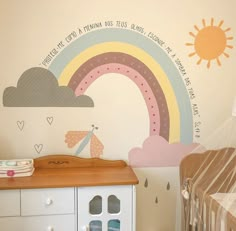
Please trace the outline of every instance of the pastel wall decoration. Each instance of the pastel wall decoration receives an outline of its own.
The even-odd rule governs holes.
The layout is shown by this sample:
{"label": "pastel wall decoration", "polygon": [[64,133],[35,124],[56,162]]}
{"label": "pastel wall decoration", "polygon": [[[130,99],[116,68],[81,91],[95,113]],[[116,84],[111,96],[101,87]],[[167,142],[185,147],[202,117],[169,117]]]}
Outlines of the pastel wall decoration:
{"label": "pastel wall decoration", "polygon": [[89,131],[69,131],[65,136],[65,142],[69,148],[73,148],[74,146],[78,144],[77,150],[76,150],[75,154],[78,155],[82,152],[85,147],[90,143],[90,153],[91,157],[97,157],[99,158],[103,153],[103,151],[104,147],[102,143],[94,133],[94,130],[99,128],[92,125],[92,129]]}
{"label": "pastel wall decoration", "polygon": [[34,147],[35,150],[39,155],[43,149],[43,144],[35,144]]}
{"label": "pastel wall decoration", "polygon": [[[69,87],[65,86],[59,86],[58,82],[53,73],[46,69],[39,67],[33,67],[22,74],[17,83],[17,87],[8,87],[4,90],[3,97],[3,105],[6,107],[94,107],[93,101],[89,96],[83,95],[76,97],[73,91]],[[48,122],[52,122],[50,119]]]}
{"label": "pastel wall decoration", "polygon": [[143,144],[142,147],[136,147],[130,150],[129,155],[129,163],[134,167],[149,167],[160,166],[158,167],[165,166],[178,166],[183,158],[199,145],[195,143],[189,144],[175,143],[169,144],[163,137],[155,135],[156,136],[151,136],[146,139]]}
{"label": "pastel wall decoration", "polygon": [[170,182],[169,181],[166,188],[168,192],[170,189]]}
{"label": "pastel wall decoration", "polygon": [[178,69],[168,55],[155,42],[143,35],[133,31],[116,28],[107,28],[93,31],[83,35],[72,42],[59,53],[50,64],[49,69],[58,79],[59,84],[71,87],[76,95],[83,94],[92,83],[104,73],[112,72],[121,73],[131,79],[138,86],[144,97],[149,112],[150,126],[150,135],[161,135],[170,143],[176,142],[191,143],[193,140],[193,125],[192,110],[188,93]]}
{"label": "pastel wall decoration", "polygon": [[158,204],[158,197],[155,198],[155,203]]}
{"label": "pastel wall decoration", "polygon": [[146,178],[144,185],[144,187],[146,187],[147,189],[148,185],[148,179]]}
{"label": "pastel wall decoration", "polygon": [[17,125],[20,131],[22,131],[24,127],[25,123],[23,120],[21,121],[17,121]]}
{"label": "pastel wall decoration", "polygon": [[227,58],[230,56],[227,52],[227,48],[232,50],[233,46],[229,44],[228,43],[229,40],[233,40],[233,36],[228,36],[227,33],[232,29],[230,28],[222,28],[223,26],[224,21],[222,19],[218,24],[214,21],[213,17],[210,22],[208,22],[204,19],[202,19],[202,26],[200,26],[194,25],[195,32],[191,32],[189,33],[191,37],[193,37],[194,42],[189,43],[191,42],[186,43],[187,46],[192,46],[194,49],[194,51],[188,55],[191,57],[197,55],[199,59],[198,59],[197,63],[199,66],[203,60],[207,61],[207,68],[210,68],[211,64],[212,61],[215,60],[219,67],[221,64],[220,57],[223,56]]}
{"label": "pastel wall decoration", "polygon": [[[7,87],[3,94],[3,106],[8,107],[94,107],[94,102],[86,93],[89,87],[97,80],[106,74],[115,73],[128,78],[139,91],[143,97],[148,114],[149,128],[149,135],[143,142],[143,146],[131,148],[127,153],[130,164],[135,167],[177,166],[182,158],[198,144],[193,144],[193,112],[195,105],[191,100],[195,97],[192,88],[186,89],[190,82],[189,77],[182,77],[187,74],[182,68],[180,60],[173,55],[169,55],[169,47],[165,47],[165,43],[145,34],[130,30],[117,28],[103,28],[83,34],[64,46],[47,65],[43,61],[42,65],[48,68],[34,67],[25,71],[19,79],[16,87]],[[89,131],[68,131],[64,138],[68,148],[77,147],[75,152],[78,156],[89,143],[90,145],[90,156],[99,158],[103,153],[104,145],[94,133],[95,126]],[[47,124],[52,125],[54,117],[46,117]],[[40,154],[41,146],[35,146],[35,150]]]}
{"label": "pastel wall decoration", "polygon": [[49,125],[52,125],[54,118],[55,117],[50,116],[46,118],[46,122],[47,121]]}

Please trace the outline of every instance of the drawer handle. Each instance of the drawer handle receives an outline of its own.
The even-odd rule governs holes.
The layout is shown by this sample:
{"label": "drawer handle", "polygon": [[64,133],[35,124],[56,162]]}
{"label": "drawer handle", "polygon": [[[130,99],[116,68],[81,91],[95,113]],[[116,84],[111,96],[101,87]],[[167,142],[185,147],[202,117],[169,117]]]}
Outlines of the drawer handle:
{"label": "drawer handle", "polygon": [[51,198],[47,198],[46,202],[44,203],[48,206],[50,205],[53,204],[53,200]]}
{"label": "drawer handle", "polygon": [[54,231],[54,228],[52,226],[48,226],[47,230],[50,231]]}

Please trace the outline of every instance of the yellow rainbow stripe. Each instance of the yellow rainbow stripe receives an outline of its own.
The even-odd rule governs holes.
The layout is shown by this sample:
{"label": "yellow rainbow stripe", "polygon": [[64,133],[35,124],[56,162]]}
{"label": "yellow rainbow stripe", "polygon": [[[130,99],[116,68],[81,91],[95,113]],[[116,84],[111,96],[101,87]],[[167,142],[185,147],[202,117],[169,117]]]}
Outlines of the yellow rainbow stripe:
{"label": "yellow rainbow stripe", "polygon": [[166,98],[170,121],[169,126],[170,129],[169,134],[169,142],[171,143],[180,142],[180,114],[178,108],[178,106],[174,92],[168,78],[165,73],[160,66],[151,56],[141,49],[130,44],[119,42],[106,42],[104,43],[98,44],[90,47],[85,50],[78,55],[68,63],[62,72],[58,80],[60,85],[68,85],[69,82],[72,76],[79,67],[84,63],[95,56],[98,55],[109,52],[119,52],[123,53],[128,54],[136,58],[145,64],[153,73],[156,77],[161,87]]}

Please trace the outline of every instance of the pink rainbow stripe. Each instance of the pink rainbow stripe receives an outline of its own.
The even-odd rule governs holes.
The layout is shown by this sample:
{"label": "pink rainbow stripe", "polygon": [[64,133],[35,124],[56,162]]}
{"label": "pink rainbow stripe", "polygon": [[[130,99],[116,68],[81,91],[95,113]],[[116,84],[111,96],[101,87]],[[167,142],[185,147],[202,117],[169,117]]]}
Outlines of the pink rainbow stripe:
{"label": "pink rainbow stripe", "polygon": [[82,95],[91,84],[93,82],[102,75],[110,73],[118,73],[124,75],[128,77],[134,82],[135,82],[138,87],[142,93],[146,103],[149,114],[151,131],[150,135],[159,135],[160,131],[160,120],[159,109],[154,95],[150,87],[145,79],[140,73],[133,69],[125,65],[121,64],[114,63],[111,63],[107,64],[101,65],[95,68],[86,75],[80,83],[75,90],[75,93],[78,97],[78,95]]}

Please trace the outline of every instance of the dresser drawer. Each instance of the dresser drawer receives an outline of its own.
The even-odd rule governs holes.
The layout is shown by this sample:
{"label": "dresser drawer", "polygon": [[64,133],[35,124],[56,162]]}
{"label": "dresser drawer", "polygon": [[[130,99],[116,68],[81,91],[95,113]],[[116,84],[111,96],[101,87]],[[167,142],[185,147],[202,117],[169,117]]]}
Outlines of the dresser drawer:
{"label": "dresser drawer", "polygon": [[28,217],[24,217],[22,220],[22,231],[75,231],[76,229],[75,216],[73,215],[57,215],[53,216],[48,216]]}
{"label": "dresser drawer", "polygon": [[21,230],[23,231],[22,226],[22,222],[21,217],[17,216],[19,217],[0,217],[0,230],[7,231],[21,231]]}
{"label": "dresser drawer", "polygon": [[0,217],[9,216],[19,216],[20,214],[20,191],[18,190],[1,190],[0,193]]}
{"label": "dresser drawer", "polygon": [[31,189],[21,190],[21,215],[24,216],[40,215],[59,214],[73,214],[75,209],[75,200],[74,202],[75,194],[75,189],[73,188],[54,188],[50,189]]}
{"label": "dresser drawer", "polygon": [[75,215],[71,214],[72,215],[56,215],[44,216],[22,217],[12,217],[0,218],[0,230],[7,231],[75,231],[76,229]]}

